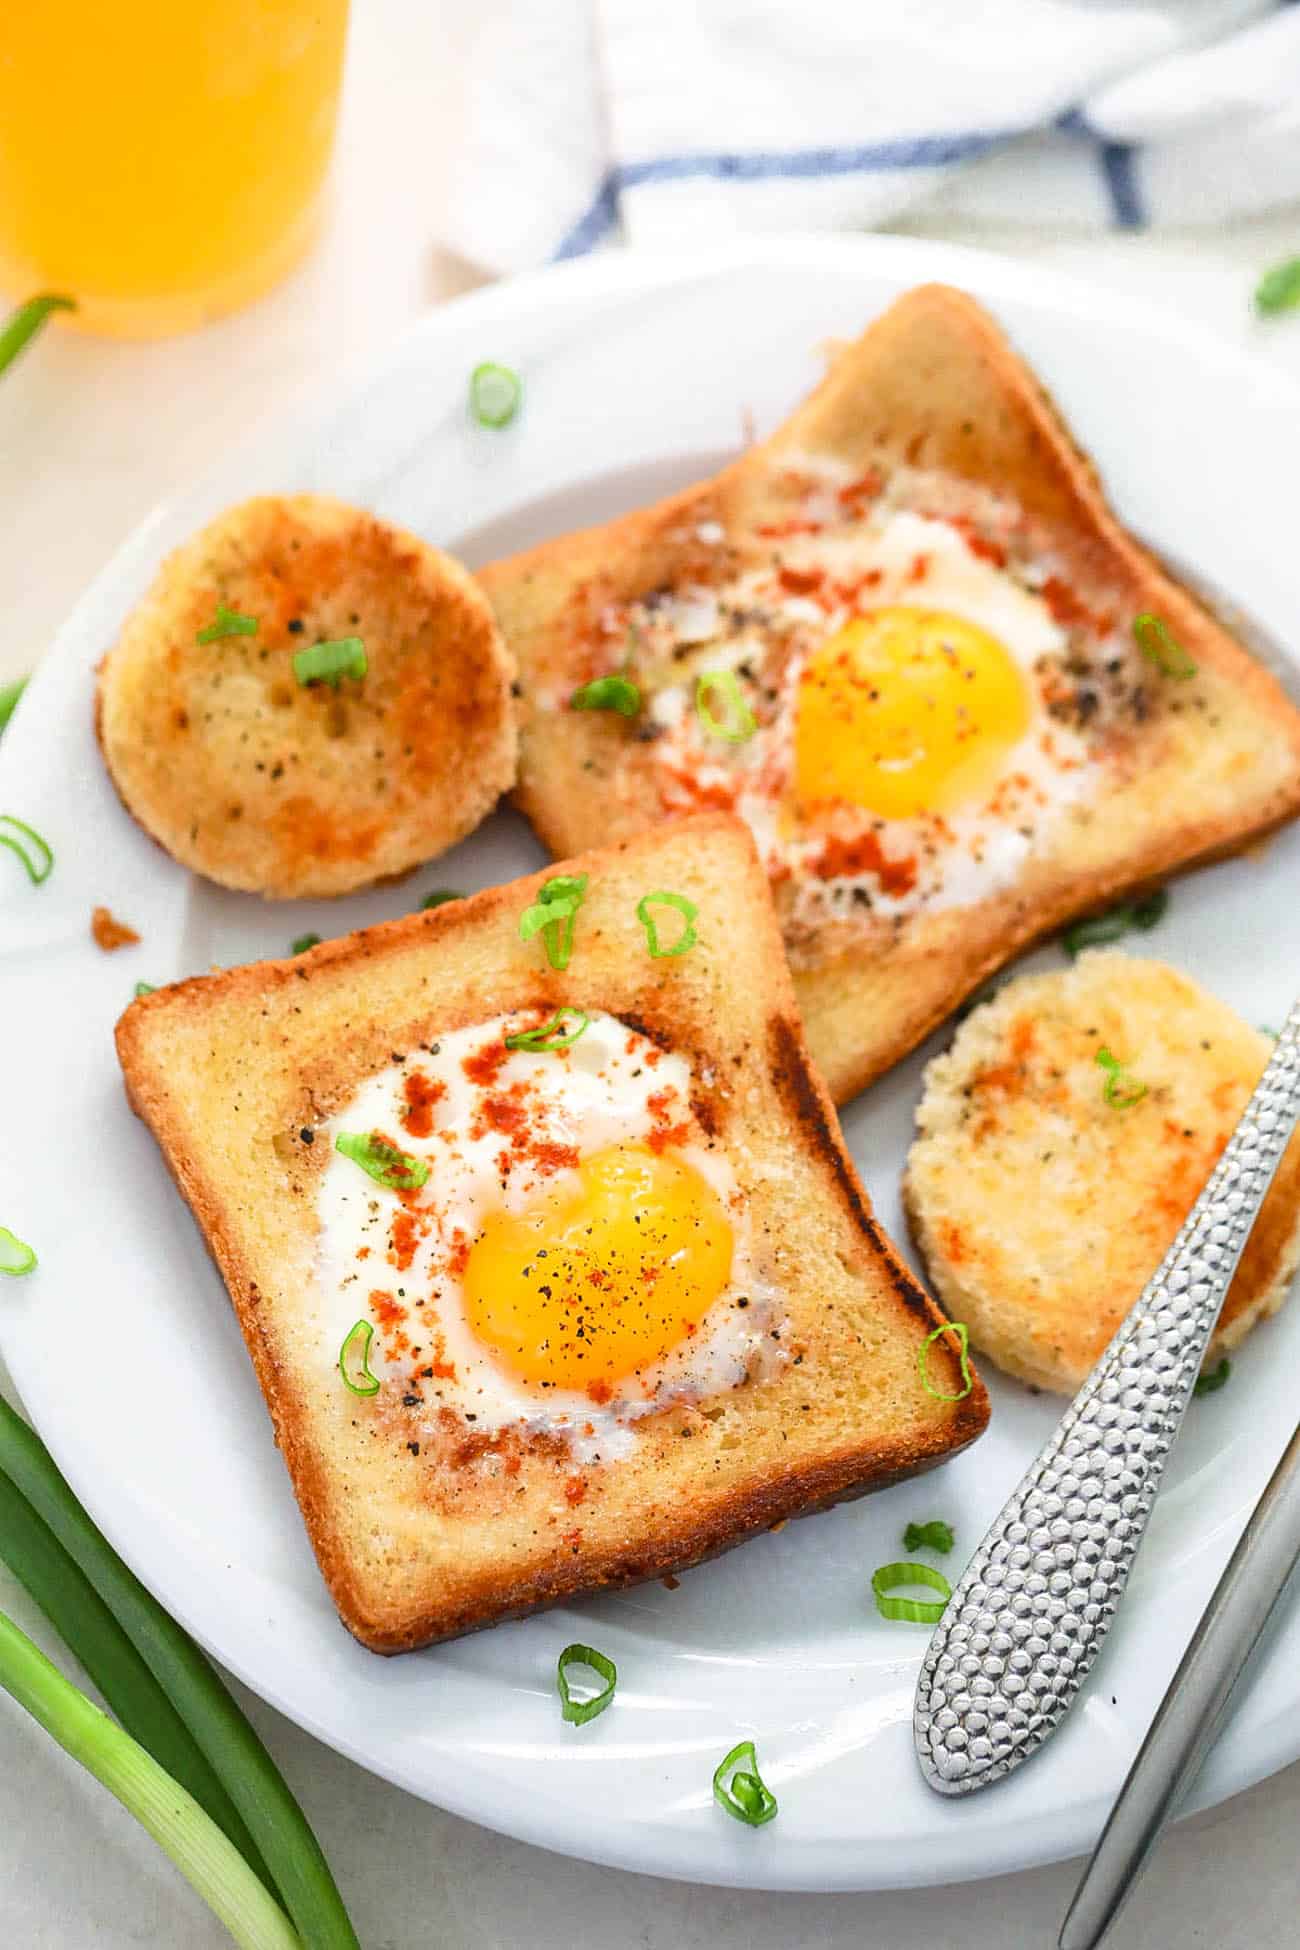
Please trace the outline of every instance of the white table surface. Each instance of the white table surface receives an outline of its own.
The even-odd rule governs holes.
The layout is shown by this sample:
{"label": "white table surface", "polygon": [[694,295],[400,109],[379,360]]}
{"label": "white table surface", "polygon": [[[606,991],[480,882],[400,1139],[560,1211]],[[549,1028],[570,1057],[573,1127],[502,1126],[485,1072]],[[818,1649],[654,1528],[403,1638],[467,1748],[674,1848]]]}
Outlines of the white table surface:
{"label": "white table surface", "polygon": [[[82,586],[143,514],[189,479],[241,427],[275,410],[301,386],[355,363],[421,310],[473,282],[437,245],[439,215],[456,189],[450,165],[466,13],[449,0],[358,0],[331,226],[313,260],[263,304],[198,336],[152,345],[110,344],[51,332],[0,387],[0,585],[4,590],[0,682],[32,665]],[[569,1950],[576,1944],[623,1950],[846,1950],[871,1943],[912,1950],[1048,1950],[1077,1877],[1077,1863],[962,1887],[863,1896],[753,1895],[673,1884],[567,1861],[501,1838],[430,1808],[336,1756],[236,1687],[320,1834],[367,1950]],[[16,1949],[215,1950],[228,1941],[147,1836],[7,1698],[0,1696],[0,1938]],[[1250,1940],[1255,1950],[1295,1946],[1295,1836],[1300,1818],[1300,1765],[1171,1833],[1112,1941],[1115,1950],[1196,1950]],[[1071,238],[955,230],[933,217],[917,229],[982,243],[1165,303],[1300,376],[1300,319],[1261,326],[1250,317],[1249,292],[1260,268],[1300,248],[1300,211],[1215,236]],[[0,1604],[53,1652],[31,1604],[0,1567]]]}

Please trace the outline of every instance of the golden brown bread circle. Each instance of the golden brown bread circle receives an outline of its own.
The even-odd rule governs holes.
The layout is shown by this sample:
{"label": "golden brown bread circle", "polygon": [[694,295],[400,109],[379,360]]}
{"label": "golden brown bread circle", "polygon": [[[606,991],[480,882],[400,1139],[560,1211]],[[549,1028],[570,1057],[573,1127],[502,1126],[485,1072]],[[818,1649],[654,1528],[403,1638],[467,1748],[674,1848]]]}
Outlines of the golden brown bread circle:
{"label": "golden brown bread circle", "polygon": [[[510,695],[513,668],[484,597],[460,565],[422,540],[362,511],[321,495],[261,496],[226,511],[169,558],[101,667],[97,704],[97,732],[113,781],[130,813],[178,862],[225,885],[278,897],[339,894],[404,873],[447,849],[476,826],[514,779],[516,742]],[[364,678],[303,686],[294,677],[293,655],[306,646],[349,636],[361,637],[369,667]],[[214,620],[218,604],[257,620],[257,631],[200,645],[195,638]]]}
{"label": "golden brown bread circle", "polygon": [[[903,1187],[909,1223],[940,1301],[995,1363],[1025,1381],[1068,1394],[1076,1391],[1162,1258],[1219,1156],[1267,1059],[1272,1043],[1187,975],[1157,961],[1093,951],[1069,969],[1016,979],[963,1023],[948,1051],[929,1064]],[[1300,1257],[1300,1139],[1288,1149],[1238,1268],[1208,1357],[1211,1364],[1281,1305]],[[1099,1048],[1126,1066],[1124,1084],[1145,1085],[1145,1094],[1126,1108],[1107,1101]]]}

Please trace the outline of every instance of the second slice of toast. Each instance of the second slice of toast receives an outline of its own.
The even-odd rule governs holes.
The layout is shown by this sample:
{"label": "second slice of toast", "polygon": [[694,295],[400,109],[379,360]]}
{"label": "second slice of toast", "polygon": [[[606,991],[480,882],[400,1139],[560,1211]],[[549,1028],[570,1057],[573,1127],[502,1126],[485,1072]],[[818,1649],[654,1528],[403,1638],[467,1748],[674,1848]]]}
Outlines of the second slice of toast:
{"label": "second slice of toast", "polygon": [[[763,872],[744,826],[709,815],[634,838],[531,878],[318,947],[294,960],[242,967],[161,990],[131,1005],[116,1032],[128,1090],[204,1232],[237,1310],[322,1571],[346,1626],[375,1651],[402,1651],[579,1594],[675,1572],[790,1517],[888,1483],[949,1457],[985,1427],[988,1400],[946,1335],[922,1348],[943,1320],[876,1224],[805,1046]],[[659,1207],[634,1192],[598,1219],[609,1252],[592,1260],[591,1288],[557,1326],[553,1268],[583,1266],[581,1228],[519,1266],[510,1260],[508,1231],[584,1175],[631,1157]],[[546,1365],[564,1335],[570,1363],[638,1328],[636,1226],[653,1229],[640,1271],[666,1318],[668,1287],[685,1279],[673,1350],[611,1385],[596,1370],[577,1411]],[[361,1126],[430,1169],[424,1183],[381,1184],[333,1147]],[[551,966],[552,929],[521,939],[521,919],[561,875],[561,895],[583,883],[566,968]],[[532,1304],[530,1279],[543,1284],[551,1311],[526,1346],[483,1339],[507,1283],[522,1309]],[[372,1326],[375,1393],[355,1394],[340,1373],[340,1331],[354,1318]],[[503,1033],[535,1038],[561,1006],[589,1020],[572,1047],[510,1051]],[[490,1157],[503,1210],[471,1215],[464,1160]],[[549,1131],[520,1121],[549,1091]],[[337,1222],[351,1211],[356,1228],[340,1261]],[[650,909],[654,934],[637,911],[645,895],[670,895]]]}

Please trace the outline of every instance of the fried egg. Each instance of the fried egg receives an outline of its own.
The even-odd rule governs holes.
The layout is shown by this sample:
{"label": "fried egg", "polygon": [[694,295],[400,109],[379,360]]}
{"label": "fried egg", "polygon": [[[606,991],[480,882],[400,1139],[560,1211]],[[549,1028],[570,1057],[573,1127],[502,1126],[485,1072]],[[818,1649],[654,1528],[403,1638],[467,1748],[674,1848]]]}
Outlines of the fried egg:
{"label": "fried egg", "polygon": [[[1074,711],[1073,645],[1049,562],[1011,564],[1004,539],[1016,513],[987,496],[976,511],[921,512],[907,501],[944,498],[903,479],[886,495],[819,460],[802,476],[791,519],[756,531],[771,553],[755,567],[730,548],[715,583],[653,595],[607,623],[635,643],[645,669],[652,756],[667,811],[726,806],[749,821],[774,881],[789,883],[795,910],[810,919],[867,909],[887,916],[974,902],[1016,878],[1026,857],[1097,786],[1100,760],[1084,732],[1090,699]],[[732,672],[753,727],[734,741],[700,718],[694,686],[705,672]]]}
{"label": "fried egg", "polygon": [[[580,1461],[628,1454],[639,1419],[671,1403],[702,1400],[739,1385],[780,1359],[781,1312],[750,1235],[738,1162],[702,1126],[692,1105],[701,1084],[690,1061],[608,1014],[594,1013],[570,1048],[508,1049],[505,1037],[538,1026],[532,1013],[499,1017],[448,1033],[370,1076],[317,1137],[331,1146],[318,1190],[321,1358],[333,1362],[356,1319],[373,1322],[371,1370],[426,1425],[563,1438]],[[379,1135],[429,1168],[424,1185],[403,1192],[376,1182],[333,1145],[341,1132]]]}

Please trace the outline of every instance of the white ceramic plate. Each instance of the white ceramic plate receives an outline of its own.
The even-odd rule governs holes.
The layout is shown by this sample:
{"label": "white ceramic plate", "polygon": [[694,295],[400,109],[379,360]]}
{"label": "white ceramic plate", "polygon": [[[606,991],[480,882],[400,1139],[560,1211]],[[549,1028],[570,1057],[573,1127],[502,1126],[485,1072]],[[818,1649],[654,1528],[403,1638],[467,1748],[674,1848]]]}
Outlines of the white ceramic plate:
{"label": "white ceramic plate", "polygon": [[[110,1032],[138,977],[159,982],[405,911],[432,885],[476,887],[531,869],[542,855],[520,820],[502,813],[462,849],[405,885],[342,902],[269,905],[192,881],[146,841],[115,801],[91,736],[92,668],[166,549],[225,504],[257,490],[320,489],[372,506],[475,561],[646,500],[705,471],[739,443],[744,418],[772,427],[819,376],[819,343],[855,332],[905,286],[938,276],[969,287],[1004,320],[1101,463],[1122,513],[1156,543],[1208,573],[1282,638],[1300,641],[1291,446],[1276,429],[1300,423],[1300,393],[1166,319],[993,259],[930,244],[866,239],[747,248],[688,263],[612,257],[486,291],[429,316],[353,386],[255,439],[136,535],[79,602],[21,707],[0,753],[0,804],[51,836],[59,866],[35,893],[0,854],[0,933],[6,1085],[0,1218],[40,1248],[40,1272],[0,1294],[0,1341],[29,1410],[77,1492],[142,1579],[213,1653],[276,1706],[333,1746],[432,1801],[544,1846],[657,1874],[776,1888],[857,1888],[942,1882],[1015,1869],[1089,1846],[1211,1586],[1295,1422],[1300,1307],[1254,1336],[1225,1392],[1195,1404],[1118,1624],[1086,1694],[1048,1752],[1002,1787],[953,1805],[924,1788],[911,1755],[911,1695],[926,1632],[876,1617],[867,1585],[874,1565],[898,1555],[906,1520],[945,1515],[971,1548],[1050,1429],[1058,1405],[995,1379],[993,1427],[975,1449],[936,1475],[765,1537],[667,1589],[655,1584],[393,1661],[367,1655],[339,1627],[316,1571],[231,1310],[194,1227],[122,1093]],[[1300,834],[1289,832],[1260,854],[1183,881],[1152,949],[1185,965],[1256,1020],[1280,1021],[1300,965]],[[1300,1754],[1300,1616],[1278,1632],[1197,1792],[1217,1800]],[[897,1187],[926,1049],[847,1111],[846,1133],[884,1220],[901,1237]],[[557,1649],[580,1637],[618,1660],[617,1707],[581,1730],[562,1725],[552,1685]],[[737,1739],[752,1735],[782,1812],[760,1832],[738,1826],[710,1803],[713,1765]],[[508,432],[480,431],[465,416],[466,374],[482,358],[508,361],[526,376],[526,410]],[[99,901],[134,923],[143,945],[108,958],[88,942],[89,909]]]}

